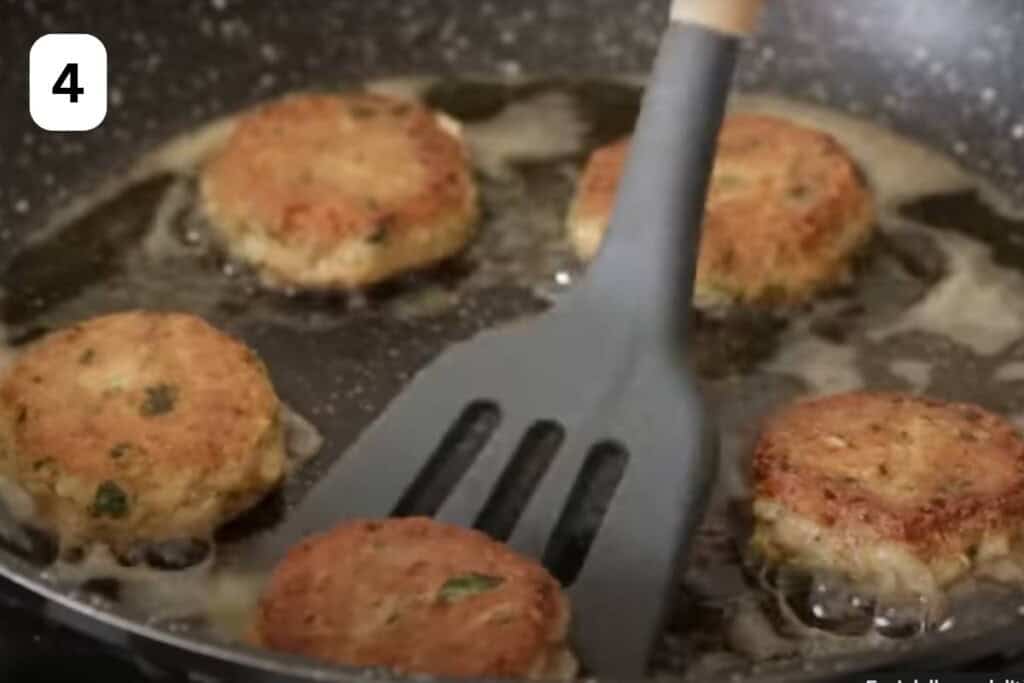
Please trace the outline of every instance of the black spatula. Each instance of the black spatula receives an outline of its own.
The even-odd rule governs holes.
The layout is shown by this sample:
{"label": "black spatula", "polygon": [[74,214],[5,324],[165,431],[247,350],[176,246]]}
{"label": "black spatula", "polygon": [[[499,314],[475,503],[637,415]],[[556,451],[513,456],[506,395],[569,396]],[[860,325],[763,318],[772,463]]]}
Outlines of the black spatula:
{"label": "black spatula", "polygon": [[690,302],[706,187],[740,36],[753,25],[760,0],[676,0],[643,106],[609,233],[597,259],[577,287],[545,315],[482,334],[449,350],[416,377],[260,548],[275,556],[310,532],[326,529],[343,519],[420,514],[486,530],[525,553],[544,560],[569,587],[574,613],[573,644],[588,668],[601,675],[629,676],[642,674],[672,588],[674,569],[701,515],[715,467],[710,431],[686,357]]}

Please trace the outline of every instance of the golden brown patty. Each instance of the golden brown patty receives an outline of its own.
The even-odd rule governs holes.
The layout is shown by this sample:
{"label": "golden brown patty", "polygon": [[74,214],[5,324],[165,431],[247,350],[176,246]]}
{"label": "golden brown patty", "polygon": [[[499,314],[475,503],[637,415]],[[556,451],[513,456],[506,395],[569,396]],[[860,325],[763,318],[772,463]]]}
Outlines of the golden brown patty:
{"label": "golden brown patty", "polygon": [[1005,556],[1024,524],[1024,442],[1009,421],[973,405],[948,403],[902,394],[853,392],[797,403],[771,418],[760,437],[754,455],[755,529],[752,548],[770,561],[838,571],[886,592],[908,590],[927,594],[962,575],[977,562]]}
{"label": "golden brown patty", "polygon": [[374,283],[404,271],[433,264],[459,251],[471,236],[477,215],[476,192],[457,124],[417,103],[373,94],[304,94],[290,96],[243,115],[227,143],[204,167],[200,183],[205,210],[231,252],[254,265],[273,282],[312,288],[352,288]]}
{"label": "golden brown patty", "polygon": [[37,521],[56,531],[65,547],[96,539],[122,549],[136,542],[209,536],[217,525],[252,505],[282,478],[285,460],[279,404],[262,363],[249,349],[194,316],[135,311],[99,317],[51,334],[31,346],[13,365],[0,386],[0,470],[21,483],[35,501]]}
{"label": "golden brown patty", "polygon": [[[722,128],[708,197],[701,249],[698,261],[695,302],[700,307],[715,307],[732,303],[785,304],[798,303],[847,276],[852,253],[869,238],[874,224],[873,200],[847,153],[827,134],[768,116],[738,114],[727,117]],[[567,221],[570,240],[579,257],[587,261],[595,255],[610,219],[616,192],[628,152],[628,139],[594,151],[584,170]]]}
{"label": "golden brown patty", "polygon": [[570,608],[556,581],[543,568],[480,533],[422,518],[346,522],[326,534],[311,537],[293,549],[276,569],[261,600],[254,631],[256,641],[269,648],[357,666],[387,666],[401,671],[465,677],[528,677],[538,679],[570,679],[577,669],[565,643]]}

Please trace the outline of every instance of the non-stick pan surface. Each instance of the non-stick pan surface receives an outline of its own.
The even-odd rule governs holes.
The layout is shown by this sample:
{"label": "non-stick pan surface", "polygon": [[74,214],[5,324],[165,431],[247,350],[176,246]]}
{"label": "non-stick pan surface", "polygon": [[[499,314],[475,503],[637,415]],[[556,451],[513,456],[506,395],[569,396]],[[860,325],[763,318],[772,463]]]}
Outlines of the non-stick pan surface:
{"label": "non-stick pan surface", "polygon": [[[275,297],[180,299],[157,287],[134,292],[115,283],[125,273],[103,256],[121,236],[131,242],[133,221],[140,222],[173,181],[159,178],[134,188],[114,207],[78,223],[71,250],[59,240],[23,250],[28,233],[45,222],[48,214],[127,166],[144,150],[215,116],[296,88],[336,87],[388,75],[574,77],[577,98],[604,98],[601,111],[621,111],[596,129],[592,145],[626,131],[636,94],[579,83],[578,74],[642,72],[647,67],[665,13],[663,3],[638,2],[625,10],[619,2],[462,2],[463,1],[235,3],[228,0],[170,5],[166,3],[9,3],[2,8],[6,47],[0,51],[4,108],[0,131],[0,239],[3,240],[4,323],[24,343],[49,327],[86,312],[159,302],[197,310],[243,337],[266,358],[282,397],[318,425],[326,439],[323,455],[302,476],[307,485],[408,377],[409,373],[451,341],[480,328],[543,307],[543,298],[514,282],[480,283],[458,310],[422,320],[381,324],[377,310],[422,283],[371,294],[369,305],[353,309],[349,300],[282,301]],[[1024,56],[1011,38],[1024,19],[1015,2],[900,2],[849,0],[818,3],[810,0],[774,3],[760,39],[746,48],[737,86],[743,90],[770,90],[881,122],[956,158],[1006,191],[1019,194],[1018,169],[1024,168],[1024,98],[1013,73]],[[98,131],[71,135],[44,134],[29,122],[26,98],[27,48],[38,35],[48,32],[92,31],[104,40],[111,56],[111,113]],[[228,662],[255,671],[311,678],[324,675],[314,664],[194,640],[119,616],[104,606],[85,606],[37,582],[38,569],[11,555],[0,572],[30,588],[35,596],[28,599],[53,616],[163,662],[229,673]],[[1001,649],[1015,649],[1020,625],[1015,609],[985,624],[984,632],[963,628],[937,635],[913,654],[931,668]],[[752,678],[811,679],[858,668],[876,667],[905,656],[916,640],[878,654],[786,662],[742,671]],[[966,377],[940,390],[1019,412],[1024,395],[988,395]],[[704,329],[703,335],[746,333],[749,338],[774,324],[760,319]],[[536,188],[560,187],[548,168],[531,169],[523,177]],[[782,397],[799,389],[784,383],[764,389],[765,395]],[[111,237],[109,215],[124,217],[125,235]],[[456,267],[438,275],[442,285],[468,277]],[[292,486],[274,511],[302,493],[304,482]],[[76,309],[83,290],[101,304]],[[944,203],[926,203],[917,210],[944,214]],[[687,614],[701,614],[681,607],[678,628],[687,631]],[[977,207],[956,199],[953,205],[974,216]],[[451,94],[435,94],[439,104],[458,105]],[[1024,258],[1005,248],[1005,259],[1024,266]],[[541,265],[555,273],[562,265],[557,259]],[[401,345],[402,363],[394,363],[393,350]],[[754,357],[772,350],[749,345]]]}

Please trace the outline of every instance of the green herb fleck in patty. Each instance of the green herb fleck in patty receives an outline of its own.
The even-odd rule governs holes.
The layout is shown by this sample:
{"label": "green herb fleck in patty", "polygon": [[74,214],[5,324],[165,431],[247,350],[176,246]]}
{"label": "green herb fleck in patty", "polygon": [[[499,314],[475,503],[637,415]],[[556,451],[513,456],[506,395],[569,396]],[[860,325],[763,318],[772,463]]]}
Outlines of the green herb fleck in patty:
{"label": "green herb fleck in patty", "polygon": [[495,588],[504,582],[504,578],[476,573],[470,573],[451,577],[442,586],[438,594],[438,599],[443,602],[454,603]]}
{"label": "green herb fleck in patty", "polygon": [[120,458],[128,454],[132,448],[132,444],[128,442],[118,442],[109,450],[109,456],[115,459]]}
{"label": "green herb fleck in patty", "polygon": [[116,519],[124,517],[128,511],[129,506],[128,495],[113,481],[107,480],[98,486],[93,503],[92,514],[97,517],[107,516]]}
{"label": "green herb fleck in patty", "polygon": [[144,389],[146,396],[140,408],[141,415],[145,417],[151,417],[165,414],[173,411],[178,397],[178,389],[175,385],[161,384],[150,386]]}
{"label": "green herb fleck in patty", "polygon": [[394,229],[397,223],[395,215],[389,214],[378,219],[373,231],[367,238],[367,241],[372,244],[382,244],[388,241],[392,230]]}

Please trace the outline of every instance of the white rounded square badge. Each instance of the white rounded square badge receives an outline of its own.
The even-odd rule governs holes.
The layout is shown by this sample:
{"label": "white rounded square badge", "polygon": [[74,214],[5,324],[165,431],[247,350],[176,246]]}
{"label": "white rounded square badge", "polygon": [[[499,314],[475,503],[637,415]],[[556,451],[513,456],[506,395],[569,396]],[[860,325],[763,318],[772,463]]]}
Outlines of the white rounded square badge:
{"label": "white rounded square badge", "polygon": [[31,117],[39,127],[49,131],[86,131],[97,127],[104,120],[107,110],[107,52],[103,43],[91,34],[54,33],[40,36],[31,47],[29,59],[29,105]]}

